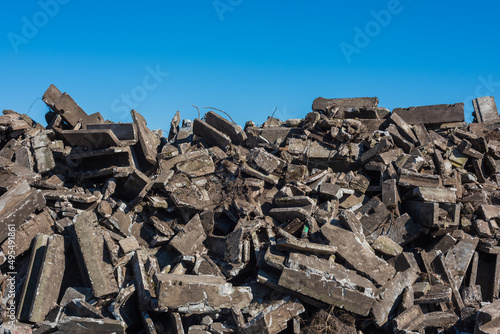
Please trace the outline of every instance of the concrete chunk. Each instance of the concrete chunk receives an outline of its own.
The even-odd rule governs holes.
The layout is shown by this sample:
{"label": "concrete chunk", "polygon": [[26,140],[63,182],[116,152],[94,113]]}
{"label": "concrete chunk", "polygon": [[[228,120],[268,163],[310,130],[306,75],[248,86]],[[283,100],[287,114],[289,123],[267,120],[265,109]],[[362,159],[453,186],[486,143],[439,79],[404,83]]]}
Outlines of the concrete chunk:
{"label": "concrete chunk", "polygon": [[156,135],[147,127],[147,123],[143,116],[136,111],[132,109],[131,114],[132,118],[137,130],[138,142],[135,147],[137,152],[138,152],[140,164],[142,167],[141,172],[148,172],[152,168],[156,167],[157,163],[157,149],[160,143],[160,141]]}
{"label": "concrete chunk", "polygon": [[26,277],[25,276],[23,287],[20,295],[18,308],[17,309],[17,317],[22,321],[29,321],[31,313],[31,307],[37,286],[37,281],[40,274],[48,242],[49,236],[42,234],[38,234],[34,240],[29,262],[29,265]]}
{"label": "concrete chunk", "polygon": [[450,203],[454,204],[457,200],[456,191],[444,188],[443,189],[424,187],[416,187],[413,191],[413,195],[424,201],[429,202],[446,203]]}
{"label": "concrete chunk", "polygon": [[58,323],[57,328],[60,333],[87,334],[104,333],[108,333],[125,334],[125,330],[124,323],[118,320],[106,318],[101,319],[78,317],[70,316],[66,316],[61,319]]}
{"label": "concrete chunk", "polygon": [[51,309],[56,306],[62,283],[65,265],[65,256],[64,237],[61,235],[51,235],[48,239],[42,264],[37,281],[37,285],[34,292],[30,310],[29,321],[34,322],[43,321]]}
{"label": "concrete chunk", "polygon": [[497,109],[494,97],[490,96],[480,97],[472,100],[474,109],[474,111],[477,122],[481,123],[490,124],[500,122],[500,116]]}
{"label": "concrete chunk", "polygon": [[321,232],[329,241],[331,245],[336,246],[338,255],[356,269],[356,270],[365,274],[379,284],[383,285],[395,275],[395,269],[382,259],[376,256],[372,249],[368,248],[354,233],[335,226],[334,225],[326,224],[321,228]]}
{"label": "concrete chunk", "polygon": [[477,315],[474,334],[498,334],[500,326],[500,301],[498,300],[493,303],[485,306],[480,309]]}
{"label": "concrete chunk", "polygon": [[255,148],[250,154],[250,158],[257,167],[262,170],[268,174],[272,173],[280,164],[280,162],[278,158],[261,148]]}
{"label": "concrete chunk", "polygon": [[78,104],[66,93],[62,93],[57,100],[52,108],[56,113],[60,114],[65,121],[72,127],[74,127],[80,122],[86,119],[88,116]]}
{"label": "concrete chunk", "polygon": [[314,100],[312,107],[313,111],[321,112],[330,117],[343,118],[346,112],[355,110],[359,111],[363,111],[372,110],[376,112],[379,101],[377,97],[342,98],[327,99],[325,98],[319,97]]}
{"label": "concrete chunk", "polygon": [[449,328],[453,326],[460,319],[456,314],[449,312],[432,312],[424,315],[424,319],[422,323],[422,326],[427,328],[430,327],[445,328]]}
{"label": "concrete chunk", "polygon": [[381,300],[378,301],[373,305],[372,312],[375,317],[375,321],[378,326],[382,326],[388,321],[389,315],[394,306],[395,303],[402,293],[404,289],[412,285],[418,277],[418,271],[414,268],[417,267],[416,261],[411,253],[410,254],[411,258],[415,265],[415,267],[411,267],[404,271],[396,273],[396,275],[382,287]]}
{"label": "concrete chunk", "polygon": [[241,127],[228,121],[228,120],[224,118],[212,111],[205,114],[206,122],[207,123],[223,133],[229,136],[232,142],[239,145],[247,139],[246,134]]}
{"label": "concrete chunk", "polygon": [[158,305],[160,310],[172,309],[181,313],[199,313],[216,312],[222,309],[231,309],[234,305],[238,310],[248,306],[252,299],[252,294],[250,289],[245,287],[233,287],[230,283],[226,283],[223,278],[212,276],[203,276],[167,274],[156,274],[156,280],[158,283]]}
{"label": "concrete chunk", "polygon": [[73,177],[86,179],[108,177],[112,176],[117,177],[125,177],[132,173],[135,169],[135,164],[132,157],[132,153],[130,147],[109,147],[111,148],[101,149],[85,152],[72,153],[67,156],[68,163],[73,167],[69,174]]}
{"label": "concrete chunk", "polygon": [[443,184],[439,175],[417,173],[404,169],[400,169],[399,174],[398,185],[402,186],[411,187],[416,187],[421,186],[426,187],[437,188]]}
{"label": "concrete chunk", "polygon": [[86,131],[95,131],[97,130],[102,131],[106,131],[110,130],[119,142],[117,146],[125,146],[134,145],[138,141],[138,137],[136,125],[133,123],[91,123],[86,125]]}
{"label": "concrete chunk", "polygon": [[406,213],[393,220],[388,226],[384,228],[382,234],[390,238],[401,246],[412,241],[416,239],[420,235],[422,230],[422,226],[414,222],[412,218]]}
{"label": "concrete chunk", "polygon": [[285,298],[274,302],[265,308],[241,328],[238,330],[243,334],[251,334],[255,333],[270,334],[277,334],[287,329],[289,320],[305,312],[304,306],[297,300],[292,301],[290,297]]}
{"label": "concrete chunk", "polygon": [[282,234],[287,234],[277,240],[277,245],[278,249],[285,249],[314,254],[319,254],[332,255],[336,253],[337,248],[329,245],[324,245],[306,241],[297,238],[283,231]]}
{"label": "concrete chunk", "polygon": [[202,224],[199,215],[196,215],[190,220],[174,238],[170,241],[169,246],[184,255],[193,255],[197,252],[202,252],[205,248],[203,243],[207,236],[206,235]]}
{"label": "concrete chunk", "polygon": [[195,119],[193,123],[193,133],[203,138],[208,144],[213,146],[217,146],[224,150],[227,149],[231,142],[230,137],[218,130],[214,127],[206,122],[199,119]]}
{"label": "concrete chunk", "polygon": [[16,177],[14,183],[9,186],[7,191],[0,196],[0,242],[6,239],[9,227],[15,229],[21,225],[28,217],[31,213],[44,207],[46,203],[41,191],[36,191],[31,189],[27,181]]}
{"label": "concrete chunk", "polygon": [[421,329],[424,319],[424,315],[420,306],[418,305],[414,305],[407,310],[406,310],[393,319],[393,325],[395,329],[401,331],[408,330],[408,331]]}
{"label": "concrete chunk", "polygon": [[465,118],[464,113],[464,103],[458,103],[449,105],[445,104],[403,108],[397,108],[393,110],[393,113],[398,115],[406,122],[411,125],[421,122],[426,125],[439,125],[444,123],[457,122],[464,122]]}
{"label": "concrete chunk", "polygon": [[348,270],[337,264],[329,261],[296,253],[291,253],[289,258],[288,267],[285,267],[280,277],[278,284],[283,287],[297,292],[301,294],[338,307],[342,307],[349,311],[362,315],[367,315],[374,301],[374,286],[370,281],[356,274],[355,272]]}
{"label": "concrete chunk", "polygon": [[88,149],[105,148],[113,146],[121,146],[121,143],[115,135],[111,130],[66,130],[59,133],[65,142],[69,145],[73,147],[83,147]]}
{"label": "concrete chunk", "polygon": [[196,158],[187,160],[176,164],[176,169],[180,172],[184,173],[192,178],[197,177],[203,176],[214,173],[215,167],[212,157],[208,153],[207,155],[203,155]]}
{"label": "concrete chunk", "polygon": [[111,263],[107,261],[107,254],[104,248],[104,240],[102,235],[95,224],[97,219],[94,213],[83,213],[78,215],[74,218],[72,228],[70,229],[74,242],[75,252],[76,252],[82,276],[87,278],[95,296],[100,297],[118,292],[117,284],[113,273],[113,269]]}
{"label": "concrete chunk", "polygon": [[361,162],[364,163],[368,162],[370,160],[377,155],[388,150],[389,149],[393,146],[393,144],[391,140],[387,138],[383,138],[380,142],[376,144],[370,149],[361,156]]}
{"label": "concrete chunk", "polygon": [[241,171],[251,176],[262,180],[266,182],[274,185],[278,184],[280,178],[276,176],[271,174],[270,175],[266,175],[256,170],[245,164],[241,167]]}
{"label": "concrete chunk", "polygon": [[38,172],[42,174],[48,172],[53,169],[55,168],[55,162],[52,151],[47,147],[40,147],[40,148],[34,150],[34,155]]}
{"label": "concrete chunk", "polygon": [[403,249],[403,248],[394,241],[388,237],[381,235],[373,242],[372,246],[374,249],[379,251],[384,254],[392,256],[396,256],[402,253]]}

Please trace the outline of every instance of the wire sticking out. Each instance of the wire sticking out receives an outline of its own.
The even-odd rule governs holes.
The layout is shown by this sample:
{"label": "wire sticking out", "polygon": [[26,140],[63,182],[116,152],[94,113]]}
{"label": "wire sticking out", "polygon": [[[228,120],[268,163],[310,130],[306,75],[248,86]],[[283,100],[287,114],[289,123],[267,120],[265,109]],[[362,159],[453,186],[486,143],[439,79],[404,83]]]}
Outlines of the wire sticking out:
{"label": "wire sticking out", "polygon": [[33,106],[38,100],[42,100],[41,98],[37,98],[37,100],[36,98],[34,102],[33,102],[28,110],[27,114],[25,115],[29,115],[29,114]]}
{"label": "wire sticking out", "polygon": [[222,110],[216,108],[210,107],[202,107],[206,109],[211,109],[219,111],[223,113],[230,118],[231,122],[235,125],[237,125],[228,113],[227,113]]}
{"label": "wire sticking out", "polygon": [[273,118],[276,111],[277,111],[277,107],[275,107],[275,109],[272,114],[271,117],[272,118]]}
{"label": "wire sticking out", "polygon": [[199,108],[195,105],[193,104],[192,106],[196,108],[198,112],[198,118],[201,119],[201,114]]}

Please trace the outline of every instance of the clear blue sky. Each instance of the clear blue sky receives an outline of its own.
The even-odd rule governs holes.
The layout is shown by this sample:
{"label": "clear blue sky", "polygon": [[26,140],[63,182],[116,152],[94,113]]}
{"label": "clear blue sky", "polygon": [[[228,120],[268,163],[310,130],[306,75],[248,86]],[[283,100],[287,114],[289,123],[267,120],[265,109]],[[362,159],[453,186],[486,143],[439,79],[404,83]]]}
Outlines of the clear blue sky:
{"label": "clear blue sky", "polygon": [[70,94],[87,113],[100,112],[105,118],[115,121],[131,121],[128,111],[133,107],[145,116],[151,128],[169,129],[169,123],[176,110],[180,110],[182,118],[194,119],[198,115],[192,104],[223,109],[241,126],[249,118],[260,124],[277,108],[276,116],[280,118],[301,118],[311,111],[311,103],[317,96],[330,97],[378,96],[382,107],[392,108],[432,104],[466,102],[467,114],[471,112],[471,97],[493,95],[500,106],[500,2],[496,0],[484,1],[427,1],[422,0],[356,1],[290,1],[276,2],[256,0],[180,1],[93,1],[59,0],[25,1],[3,0],[0,5],[0,107],[26,113],[33,103],[29,116],[45,125],[45,105],[38,99],[51,83]]}

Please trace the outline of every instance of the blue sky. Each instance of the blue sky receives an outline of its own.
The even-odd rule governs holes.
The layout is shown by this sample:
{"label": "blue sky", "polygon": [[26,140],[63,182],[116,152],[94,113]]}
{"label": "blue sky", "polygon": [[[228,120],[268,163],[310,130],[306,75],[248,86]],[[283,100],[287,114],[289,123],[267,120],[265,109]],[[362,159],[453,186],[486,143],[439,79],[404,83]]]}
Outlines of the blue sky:
{"label": "blue sky", "polygon": [[426,1],[422,0],[356,1],[301,1],[273,2],[256,0],[176,1],[95,1],[57,0],[25,1],[3,0],[0,5],[0,107],[26,113],[35,119],[45,125],[46,106],[38,99],[51,83],[70,94],[87,113],[99,112],[112,121],[130,122],[129,110],[133,107],[144,115],[150,127],[168,130],[170,121],[177,109],[183,118],[195,119],[198,113],[192,104],[202,107],[214,107],[227,111],[240,126],[250,119],[260,124],[277,108],[275,115],[280,118],[301,118],[311,111],[311,103],[317,96],[330,97],[378,96],[382,107],[392,108],[433,104],[465,102],[469,122],[472,97],[492,95],[500,102],[500,19],[500,1]]}

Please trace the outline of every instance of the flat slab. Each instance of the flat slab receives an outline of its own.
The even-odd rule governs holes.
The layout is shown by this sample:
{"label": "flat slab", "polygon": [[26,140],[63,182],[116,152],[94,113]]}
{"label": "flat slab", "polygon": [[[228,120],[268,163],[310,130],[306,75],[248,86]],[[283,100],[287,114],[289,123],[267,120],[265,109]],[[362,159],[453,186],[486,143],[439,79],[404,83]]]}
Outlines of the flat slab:
{"label": "flat slab", "polygon": [[93,292],[96,297],[101,297],[110,294],[118,292],[118,287],[113,272],[113,268],[111,263],[104,260],[108,257],[106,251],[103,237],[96,226],[97,218],[94,213],[84,213],[78,215],[74,218],[72,227],[70,231],[74,241],[75,253],[76,253],[82,276],[87,278],[88,282],[92,288]]}
{"label": "flat slab", "polygon": [[156,280],[158,283],[158,305],[160,310],[165,310],[172,309],[182,313],[200,313],[215,312],[224,309],[230,309],[234,307],[241,309],[249,305],[252,299],[252,294],[249,288],[245,287],[234,287],[222,278],[214,276],[198,275],[156,274]]}
{"label": "flat slab", "polygon": [[403,120],[411,125],[421,122],[426,125],[439,125],[445,123],[460,122],[464,122],[465,118],[464,113],[464,103],[458,103],[454,104],[446,104],[422,106],[403,108],[396,108],[392,111],[403,119]]}

